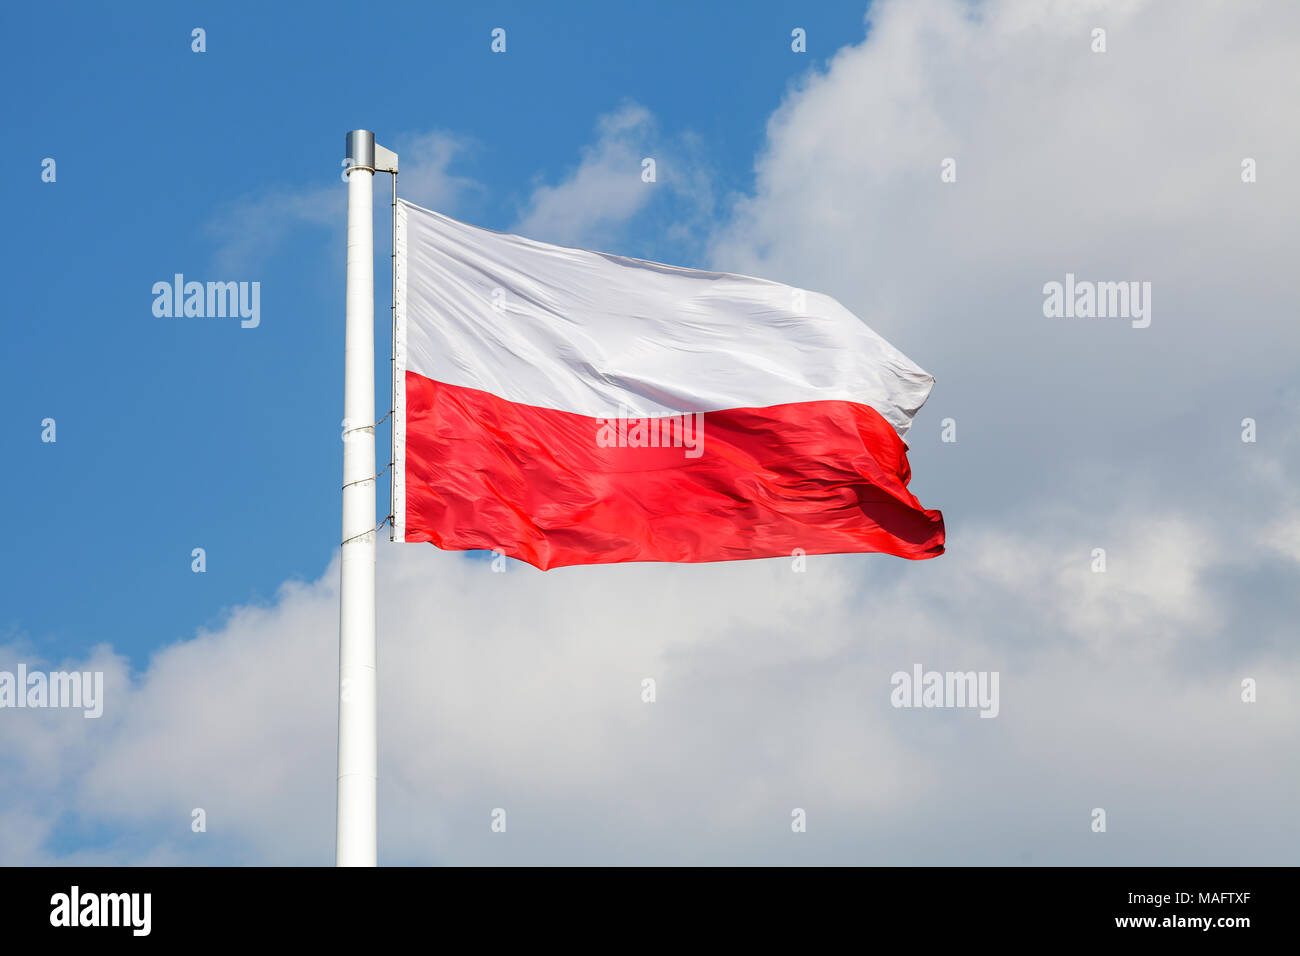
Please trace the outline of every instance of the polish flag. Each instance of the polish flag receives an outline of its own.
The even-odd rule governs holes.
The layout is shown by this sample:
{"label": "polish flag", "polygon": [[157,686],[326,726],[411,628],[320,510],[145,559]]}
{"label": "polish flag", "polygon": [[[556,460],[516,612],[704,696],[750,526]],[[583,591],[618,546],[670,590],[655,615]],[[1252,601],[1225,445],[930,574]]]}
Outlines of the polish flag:
{"label": "polish flag", "polygon": [[456,550],[487,548],[546,569],[568,565],[639,561],[701,562],[824,553],[881,552],[912,559],[932,558],[945,550],[942,513],[924,509],[907,488],[910,475],[904,436],[935,380],[832,298],[762,279],[694,270],[552,245],[471,226],[403,201],[397,205],[394,409],[394,539]]}

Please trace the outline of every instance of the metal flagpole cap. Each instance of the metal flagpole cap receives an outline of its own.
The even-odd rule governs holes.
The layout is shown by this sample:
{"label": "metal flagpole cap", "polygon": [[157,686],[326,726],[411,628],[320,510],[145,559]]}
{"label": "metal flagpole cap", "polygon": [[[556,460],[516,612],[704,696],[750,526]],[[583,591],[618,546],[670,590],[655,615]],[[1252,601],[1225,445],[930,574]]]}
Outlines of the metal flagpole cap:
{"label": "metal flagpole cap", "polygon": [[375,167],[375,137],[373,131],[363,130],[354,130],[346,133],[346,150],[345,154],[349,167],[363,167],[373,171]]}

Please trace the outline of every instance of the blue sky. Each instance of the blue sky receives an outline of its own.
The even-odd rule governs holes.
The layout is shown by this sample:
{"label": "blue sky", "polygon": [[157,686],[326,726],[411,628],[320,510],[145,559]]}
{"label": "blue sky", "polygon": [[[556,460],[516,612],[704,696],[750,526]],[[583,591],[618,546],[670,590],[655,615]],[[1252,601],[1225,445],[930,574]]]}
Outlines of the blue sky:
{"label": "blue sky", "polygon": [[[403,196],[466,221],[564,244],[770,278],[833,295],[938,380],[908,436],[915,494],[946,517],[948,553],[925,563],[863,555],[721,563],[495,571],[473,556],[379,543],[380,861],[402,863],[1293,863],[1297,852],[1300,571],[1300,339],[1293,274],[1300,251],[1300,127],[1291,121],[1299,94],[1300,7],[1268,1],[879,0],[859,3],[399,5],[364,14],[348,4],[10,5],[0,14],[8,223],[0,428],[9,529],[0,567],[0,672],[21,662],[104,672],[104,718],[63,711],[0,710],[0,863],[329,863],[333,858],[344,289],[343,134],[363,126],[401,155]],[[1001,674],[999,716],[893,708],[890,675],[915,666]],[[154,316],[152,286],[179,272],[193,280],[261,282],[261,324]],[[1066,278],[1151,284],[1151,323],[1049,316],[1043,289]],[[388,180],[376,177],[377,408],[388,407]],[[487,827],[496,807],[511,811],[508,839]],[[791,808],[807,809],[809,828],[791,842]],[[654,188],[640,182],[643,156],[658,161]],[[790,51],[792,28],[807,30],[808,54]],[[507,30],[507,53],[490,52],[492,28]],[[661,688],[653,707],[639,696],[648,676]],[[194,547],[206,549],[207,573],[191,573]],[[191,53],[192,28],[206,30],[206,53]],[[57,420],[57,443],[41,442],[44,418]],[[193,809],[208,811],[208,831],[191,831]]]}
{"label": "blue sky", "polygon": [[[4,441],[12,452],[3,490],[15,504],[23,546],[5,550],[0,569],[7,586],[0,627],[59,658],[107,640],[139,665],[152,648],[189,636],[233,605],[270,599],[282,581],[319,576],[337,543],[342,341],[342,243],[337,225],[298,223],[255,258],[223,271],[221,224],[240,229],[230,210],[268,202],[278,193],[338,184],[344,132],[362,126],[395,148],[407,136],[442,129],[467,144],[451,168],[480,185],[460,199],[454,214],[498,230],[515,223],[537,183],[557,181],[578,162],[597,118],[632,100],[657,115],[665,134],[707,130],[698,143],[720,196],[747,188],[768,115],[788,85],[838,47],[861,39],[865,30],[861,3],[823,3],[795,18],[811,37],[809,56],[791,54],[789,36],[795,4],[755,4],[743,15],[687,3],[634,7],[590,3],[548,13],[535,5],[477,5],[470,11],[398,4],[366,18],[344,3],[299,7],[251,4],[14,7],[6,10],[4,79],[11,89],[27,89],[5,116],[14,146],[2,161],[17,235],[5,255],[16,277],[3,359]],[[154,317],[150,288],[178,271],[193,279],[261,281],[261,327]],[[626,231],[616,252],[691,265],[689,243],[663,236],[649,217]],[[380,326],[386,316],[386,248],[377,250]],[[490,31],[507,26],[507,54],[490,53]],[[207,573],[190,572],[194,547],[207,550]],[[207,32],[207,53],[190,51],[193,27]],[[387,383],[386,336],[380,334],[378,381]],[[57,443],[41,443],[41,420],[57,422]],[[40,181],[43,158],[55,158],[57,182]],[[390,185],[383,177],[376,185],[380,213]]]}

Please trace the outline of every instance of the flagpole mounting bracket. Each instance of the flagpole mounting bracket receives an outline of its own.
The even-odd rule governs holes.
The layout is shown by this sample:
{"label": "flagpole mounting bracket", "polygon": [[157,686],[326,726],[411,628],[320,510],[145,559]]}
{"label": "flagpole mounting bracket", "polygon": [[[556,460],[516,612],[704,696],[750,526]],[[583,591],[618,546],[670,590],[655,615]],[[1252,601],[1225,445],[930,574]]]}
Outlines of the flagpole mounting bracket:
{"label": "flagpole mounting bracket", "polygon": [[346,140],[346,161],[349,172],[353,169],[362,169],[374,172],[398,173],[398,154],[376,143],[373,132],[366,130],[354,130],[347,133]]}

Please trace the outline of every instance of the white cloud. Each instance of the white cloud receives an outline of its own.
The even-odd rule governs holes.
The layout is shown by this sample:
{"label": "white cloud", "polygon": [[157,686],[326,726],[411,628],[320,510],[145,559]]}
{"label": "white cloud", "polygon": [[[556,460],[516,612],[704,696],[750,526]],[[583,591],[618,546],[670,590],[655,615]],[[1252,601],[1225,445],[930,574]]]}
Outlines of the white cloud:
{"label": "white cloud", "polygon": [[567,245],[594,244],[603,229],[621,223],[644,206],[652,197],[652,185],[642,182],[641,166],[652,125],[652,117],[643,107],[631,104],[600,119],[597,143],[584,149],[581,163],[559,184],[554,186],[540,185],[532,192],[527,209],[513,230],[521,234]]}
{"label": "white cloud", "polygon": [[[756,274],[832,293],[939,379],[929,412],[952,413],[1005,454],[1016,447],[1022,474],[1038,480],[1057,463],[1102,453],[1118,459],[1177,417],[1204,433],[1190,414],[1224,414],[1225,425],[1257,410],[1279,384],[1294,378],[1300,338],[1294,315],[1293,265],[1300,253],[1300,182],[1287,170],[1300,149],[1300,126],[1281,120],[1300,95],[1300,76],[1293,64],[1300,7],[1269,3],[1089,4],[886,2],[872,7],[870,34],[793,92],[769,122],[767,148],[757,162],[755,190],[715,234],[713,267]],[[1047,319],[1042,315],[1043,283],[1062,280],[1068,270],[1083,278],[1153,282],[1153,320],[1148,330],[1096,319]],[[1091,29],[1108,29],[1108,53],[1091,53]],[[1259,182],[1241,183],[1242,158],[1258,160]],[[957,182],[940,182],[940,163],[949,156],[957,160]]]}
{"label": "white cloud", "polygon": [[[1173,818],[1197,816],[1197,861],[1279,861],[1295,847],[1273,827],[1297,778],[1275,759],[1296,745],[1296,655],[1257,651],[1186,672],[1183,659],[1224,636],[1219,620],[1231,610],[1200,594],[1222,569],[1221,550],[1198,547],[1178,561],[1170,553],[1204,534],[1172,515],[1097,529],[1112,545],[1112,569],[1095,576],[1074,537],[1087,515],[1059,518],[1060,532],[1020,535],[978,526],[939,561],[903,565],[877,557],[813,558],[802,574],[784,560],[693,566],[626,565],[538,572],[514,562],[503,575],[486,563],[420,546],[380,547],[382,856],[389,862],[794,860],[788,813],[797,805],[810,813],[809,859],[898,862],[1013,861],[1026,849],[1044,860],[1190,861]],[[324,863],[330,861],[333,805],[338,563],[316,583],[286,586],[272,607],[240,609],[222,628],[161,650],[130,683],[121,660],[101,652],[97,662],[113,674],[104,721],[2,721],[10,792],[28,796],[9,808],[6,861],[49,861],[45,843],[66,813],[129,833],[122,846],[85,850],[97,859]],[[999,670],[1002,714],[894,710],[888,704],[890,674],[916,663],[942,670]],[[1075,839],[1099,804],[1126,828],[1144,820],[1141,841],[1119,835],[1102,848]],[[1245,675],[1261,683],[1261,703],[1240,704],[1236,688]],[[511,814],[505,837],[487,829],[494,806]],[[208,833],[189,832],[193,807],[207,811]],[[644,677],[657,680],[657,703],[639,699]],[[1249,789],[1227,784],[1236,773],[1251,777]]]}
{"label": "white cloud", "polygon": [[[638,104],[629,103],[598,119],[596,141],[583,149],[580,162],[557,185],[538,184],[530,195],[527,206],[511,231],[544,241],[616,252],[625,227],[659,198],[665,210],[656,227],[679,242],[689,244],[691,228],[713,209],[713,197],[708,172],[700,156],[698,139],[690,134],[664,136],[650,112]],[[643,178],[645,159],[654,161],[654,181],[646,182]]]}

